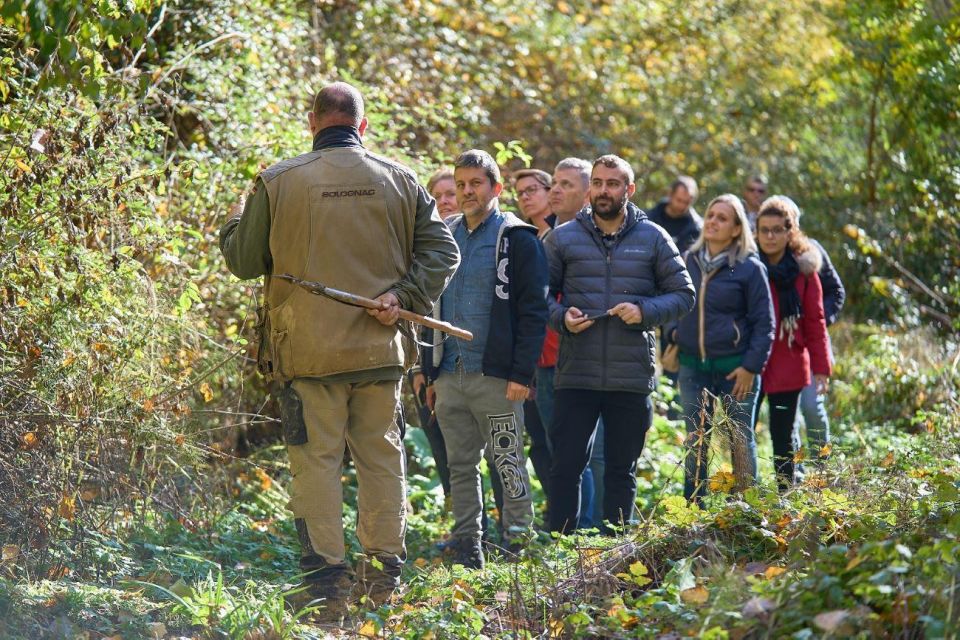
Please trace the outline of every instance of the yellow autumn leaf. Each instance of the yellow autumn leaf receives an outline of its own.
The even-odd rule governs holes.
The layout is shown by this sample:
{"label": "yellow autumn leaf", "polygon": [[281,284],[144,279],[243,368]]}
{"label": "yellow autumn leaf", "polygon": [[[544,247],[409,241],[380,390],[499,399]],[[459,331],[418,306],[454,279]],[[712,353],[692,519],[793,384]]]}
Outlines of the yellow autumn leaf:
{"label": "yellow autumn leaf", "polygon": [[32,168],[28,164],[18,159],[14,161],[18,167],[25,173],[32,173]]}
{"label": "yellow autumn leaf", "polygon": [[582,553],[582,558],[586,566],[594,566],[599,562],[603,555],[603,550],[598,548],[591,548],[587,549],[584,549]]}
{"label": "yellow autumn leaf", "polygon": [[34,432],[28,432],[22,436],[23,447],[28,450],[36,449],[39,445],[39,440],[37,436]]}
{"label": "yellow autumn leaf", "polygon": [[883,459],[880,464],[884,467],[889,467],[893,465],[895,460],[894,452],[890,451]]}
{"label": "yellow autumn leaf", "polygon": [[377,630],[375,622],[372,620],[366,620],[361,626],[358,631],[359,635],[369,638],[375,638],[377,635]]}
{"label": "yellow autumn leaf", "polygon": [[805,447],[800,447],[795,453],[793,457],[794,464],[798,464],[802,462],[806,459],[806,451]]}
{"label": "yellow autumn leaf", "polygon": [[207,382],[203,382],[200,386],[199,390],[203,397],[205,402],[210,402],[213,398],[213,394],[212,390],[210,386]]}
{"label": "yellow autumn leaf", "polygon": [[698,585],[694,587],[680,591],[680,597],[683,602],[687,604],[694,604],[698,605],[703,604],[709,599],[709,592],[703,585]]}
{"label": "yellow autumn leaf", "polygon": [[423,568],[427,566],[428,565],[428,561],[424,558],[422,557],[418,557],[414,562],[413,564],[418,568]]}
{"label": "yellow autumn leaf", "polygon": [[155,408],[155,402],[152,398],[148,398],[142,403],[142,407],[145,412],[153,412]]}
{"label": "yellow autumn leaf", "polygon": [[709,480],[708,486],[711,492],[722,493],[729,493],[734,487],[736,483],[735,477],[731,472],[723,471],[717,471]]}
{"label": "yellow autumn leaf", "polygon": [[565,628],[563,623],[561,620],[551,619],[549,623],[549,638],[560,638],[564,637],[565,633]]}
{"label": "yellow autumn leaf", "polygon": [[823,445],[820,449],[819,454],[820,457],[829,457],[832,452],[832,443],[828,443]]}
{"label": "yellow autumn leaf", "polygon": [[75,516],[75,498],[64,494],[58,506],[58,514],[65,519],[69,521],[73,520]]}
{"label": "yellow autumn leaf", "polygon": [[260,483],[261,489],[265,491],[271,487],[272,483],[272,478],[264,471],[260,468],[255,468],[255,474]]}
{"label": "yellow autumn leaf", "polygon": [[776,577],[786,572],[785,568],[777,566],[769,566],[764,572],[764,576],[769,579]]}

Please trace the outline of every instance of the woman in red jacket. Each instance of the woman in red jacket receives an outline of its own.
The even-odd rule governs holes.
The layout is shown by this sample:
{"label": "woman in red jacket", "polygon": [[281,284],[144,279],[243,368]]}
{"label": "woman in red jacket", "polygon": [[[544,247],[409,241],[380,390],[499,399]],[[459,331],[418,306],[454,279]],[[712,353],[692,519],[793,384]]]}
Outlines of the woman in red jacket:
{"label": "woman in red jacket", "polygon": [[778,488],[782,491],[794,483],[794,457],[800,446],[798,434],[794,424],[800,391],[811,381],[811,369],[819,392],[825,394],[831,372],[821,286],[818,274],[822,259],[820,253],[798,228],[799,209],[792,200],[784,196],[773,196],[762,203],[757,219],[756,230],[761,259],[768,269],[776,323],[776,332],[772,352],[762,375],[761,392],[755,415],[755,424],[764,398],[768,399],[771,435]]}

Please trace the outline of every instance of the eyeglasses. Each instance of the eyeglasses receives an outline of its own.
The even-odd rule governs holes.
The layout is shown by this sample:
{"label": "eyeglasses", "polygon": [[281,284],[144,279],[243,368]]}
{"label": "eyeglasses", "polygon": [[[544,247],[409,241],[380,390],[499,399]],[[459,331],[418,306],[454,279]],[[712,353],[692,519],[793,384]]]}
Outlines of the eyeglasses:
{"label": "eyeglasses", "polygon": [[546,190],[546,188],[542,186],[532,186],[517,192],[519,198],[527,197],[531,197],[539,191],[542,190]]}
{"label": "eyeglasses", "polygon": [[770,237],[778,237],[783,235],[789,230],[783,227],[778,227],[774,228],[758,228],[757,231],[758,236],[764,235]]}

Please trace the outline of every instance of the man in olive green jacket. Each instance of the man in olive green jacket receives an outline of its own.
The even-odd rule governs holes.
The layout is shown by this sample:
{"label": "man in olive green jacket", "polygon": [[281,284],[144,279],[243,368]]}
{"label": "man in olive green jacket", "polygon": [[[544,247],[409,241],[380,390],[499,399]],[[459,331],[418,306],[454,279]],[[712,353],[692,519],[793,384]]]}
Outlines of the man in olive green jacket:
{"label": "man in olive green jacket", "polygon": [[[378,602],[388,597],[399,583],[400,568],[405,558],[405,480],[404,451],[396,418],[401,376],[416,357],[415,349],[406,348],[396,325],[400,307],[427,315],[460,262],[458,248],[431,199],[408,168],[368,152],[360,140],[367,127],[361,94],[347,83],[334,83],[317,93],[309,120],[314,150],[266,169],[258,177],[242,213],[229,220],[221,230],[220,245],[229,270],[242,279],[266,276],[263,337],[259,359],[262,372],[285,384],[280,396],[282,423],[293,477],[290,502],[302,548],[301,569],[307,573],[308,594],[325,600],[328,619],[344,614],[353,582],[343,540],[341,468],[345,445],[350,447],[359,479],[357,536],[365,552],[357,567],[356,595],[363,594]],[[367,311],[311,294],[288,281],[270,276],[288,274],[381,301],[382,310]]]}

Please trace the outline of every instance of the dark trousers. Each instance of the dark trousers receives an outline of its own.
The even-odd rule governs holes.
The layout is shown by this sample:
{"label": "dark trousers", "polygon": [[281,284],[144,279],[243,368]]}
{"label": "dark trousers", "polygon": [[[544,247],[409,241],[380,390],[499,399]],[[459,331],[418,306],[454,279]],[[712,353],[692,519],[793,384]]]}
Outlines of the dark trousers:
{"label": "dark trousers", "polygon": [[652,418],[652,403],[648,394],[618,391],[601,391],[578,389],[556,389],[552,430],[553,449],[549,511],[551,531],[569,532],[578,527],[580,514],[580,488],[581,476],[589,463],[594,443],[598,418],[603,418],[605,457],[603,515],[605,521],[615,524],[629,522],[633,514],[636,497],[636,468]]}
{"label": "dark trousers", "polygon": [[799,397],[801,390],[766,394],[761,390],[756,409],[754,423],[756,425],[764,398],[768,399],[769,421],[769,428],[772,442],[778,489],[782,492],[795,483],[795,469],[794,456],[800,447],[798,430],[795,423]]}
{"label": "dark trousers", "polygon": [[427,406],[419,406],[418,411],[420,422],[428,441],[445,496],[450,496],[450,477],[445,442],[435,415]]}
{"label": "dark trousers", "polygon": [[526,400],[524,408],[524,417],[526,430],[530,437],[530,446],[528,450],[528,456],[532,463],[535,472],[542,486],[545,495],[549,500],[549,487],[551,460],[551,454],[548,446],[547,435],[538,409],[534,400]]}

